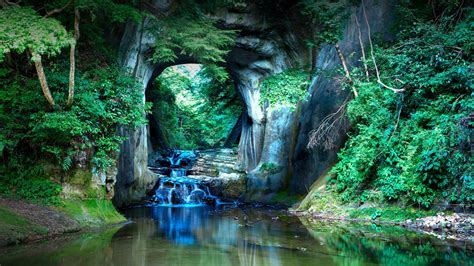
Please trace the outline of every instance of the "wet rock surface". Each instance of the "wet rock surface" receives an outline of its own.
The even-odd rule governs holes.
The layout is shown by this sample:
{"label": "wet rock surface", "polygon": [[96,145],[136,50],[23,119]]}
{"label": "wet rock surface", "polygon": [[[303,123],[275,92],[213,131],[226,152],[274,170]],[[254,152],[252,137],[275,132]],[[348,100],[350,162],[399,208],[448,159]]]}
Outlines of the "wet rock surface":
{"label": "wet rock surface", "polygon": [[[196,189],[204,191],[204,195],[194,195],[191,197],[199,196],[199,202],[204,201],[212,203],[217,201],[210,196],[217,197],[222,200],[227,201],[232,201],[241,197],[246,189],[245,180],[246,174],[237,167],[237,150],[229,148],[215,149],[195,151],[180,151],[169,157],[169,160],[165,160],[165,156],[155,156],[157,158],[155,166],[148,167],[157,175],[157,183],[154,196],[160,198],[159,202],[165,202],[168,204],[181,204],[195,201],[191,198],[187,199],[192,191]],[[181,195],[181,200],[178,196],[174,197],[173,193]]]}
{"label": "wet rock surface", "polygon": [[219,197],[227,199],[237,199],[245,192],[245,174],[237,165],[237,151],[234,149],[214,149],[210,150],[200,151],[196,162],[188,172],[188,176],[194,178],[208,182],[212,194]]}
{"label": "wet rock surface", "polygon": [[422,230],[428,232],[432,233],[442,238],[461,239],[465,239],[469,240],[474,241],[474,215],[461,213],[447,214],[440,212],[436,216],[432,216],[421,218],[414,220],[408,220],[403,223],[402,222],[402,226],[409,228]]}

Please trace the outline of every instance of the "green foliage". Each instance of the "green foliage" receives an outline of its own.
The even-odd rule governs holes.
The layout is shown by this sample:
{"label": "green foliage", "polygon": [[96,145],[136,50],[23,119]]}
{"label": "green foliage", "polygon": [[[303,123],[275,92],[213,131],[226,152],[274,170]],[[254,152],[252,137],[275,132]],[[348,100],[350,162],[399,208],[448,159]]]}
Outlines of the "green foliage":
{"label": "green foliage", "polygon": [[324,43],[336,43],[341,39],[342,35],[343,25],[348,15],[347,3],[352,1],[338,0],[334,1],[320,0],[303,0],[299,2],[301,14],[309,18],[311,22],[316,26],[317,33],[314,35],[314,39],[308,41],[308,46],[318,46]]}
{"label": "green foliage", "polygon": [[279,172],[281,167],[277,164],[273,163],[263,163],[260,168],[261,171],[265,173],[272,174],[277,173]]}
{"label": "green foliage", "polygon": [[222,145],[241,112],[241,105],[234,87],[229,83],[221,83],[215,80],[215,75],[209,73],[209,68],[193,67],[179,66],[166,69],[158,78],[152,91],[148,92],[147,99],[153,102],[153,115],[161,126],[166,144],[171,147],[189,148],[210,147]]}
{"label": "green foliage", "polygon": [[156,35],[156,41],[154,45],[153,53],[150,60],[155,63],[160,62],[160,63],[173,62],[180,56],[185,56],[193,58],[199,62],[207,65],[212,71],[217,79],[221,81],[228,78],[228,74],[220,64],[225,63],[225,57],[233,46],[235,42],[237,31],[217,28],[215,21],[203,15],[199,5],[193,3],[182,3],[178,11],[163,19],[154,18],[153,22],[149,29],[152,33]]}
{"label": "green foliage", "polygon": [[[148,108],[143,103],[140,84],[113,65],[115,52],[105,41],[105,32],[112,30],[114,26],[130,19],[137,22],[141,20],[141,14],[134,6],[133,1],[64,0],[42,1],[33,1],[25,0],[19,4],[32,7],[15,6],[0,8],[0,194],[27,199],[32,201],[56,205],[60,204],[61,182],[67,182],[71,172],[79,166],[89,173],[85,178],[90,179],[91,168],[101,172],[115,163],[118,149],[124,138],[118,135],[117,128],[120,124],[133,128],[146,122],[144,115]],[[69,79],[69,63],[66,58],[62,58],[61,49],[76,41],[62,25],[72,30],[74,18],[74,8],[81,12],[80,24],[81,38],[77,49],[76,58],[78,64],[76,69],[75,100],[71,108],[51,110],[45,103],[35,73],[30,64],[25,64],[29,55],[41,54],[49,86],[58,105],[65,106],[68,90],[67,86]],[[49,12],[56,9],[62,12],[52,14],[54,17],[42,17]],[[57,56],[56,63],[50,61],[50,56]],[[86,183],[91,180],[80,180]]]}
{"label": "green foliage", "polygon": [[[59,204],[59,194],[61,186],[47,180],[53,176],[42,174],[42,178],[31,172],[37,164],[41,166],[46,162],[61,166],[63,172],[67,172],[80,162],[101,170],[105,169],[114,163],[119,146],[123,138],[117,135],[117,126],[122,124],[133,128],[146,122],[143,116],[144,106],[137,83],[134,79],[122,74],[117,68],[108,68],[91,71],[78,78],[75,105],[69,110],[59,110],[52,112],[44,111],[46,106],[38,89],[36,79],[24,76],[9,76],[2,79],[0,93],[0,141],[3,149],[3,153],[8,155],[5,162],[6,168],[0,186],[7,190],[0,193],[12,193],[23,198],[53,204]],[[67,90],[63,85],[68,73],[54,68],[49,74],[50,85],[57,93],[58,101],[66,98]],[[55,176],[56,182],[61,181]]]}
{"label": "green foliage", "polygon": [[431,216],[435,215],[437,213],[433,211],[425,211],[413,208],[409,208],[389,207],[388,206],[383,208],[376,208],[372,207],[353,209],[349,211],[349,217],[354,219],[371,220],[375,220],[395,222],[403,222],[409,220],[413,220],[424,217]]}
{"label": "green foliage", "polygon": [[[140,93],[139,86],[134,79],[122,74],[118,69],[110,68],[91,71],[78,80],[75,104],[70,110],[61,110],[53,112],[45,112],[39,93],[34,93],[34,82],[25,78],[26,86],[22,86],[17,79],[8,81],[0,92],[1,97],[0,102],[1,110],[0,119],[3,129],[0,135],[0,140],[5,139],[3,147],[13,152],[19,143],[26,142],[37,152],[53,158],[62,163],[65,169],[71,167],[71,155],[76,155],[81,151],[94,150],[93,162],[96,167],[103,169],[109,166],[115,158],[113,154],[117,151],[122,138],[116,135],[116,127],[121,124],[129,126],[133,128],[146,122],[143,116],[144,107]],[[50,87],[56,88],[58,100],[65,99],[66,92],[58,79],[67,78],[67,73],[59,71],[50,73]],[[25,109],[24,103],[32,104]],[[20,125],[17,121],[23,121]]]}
{"label": "green foliage", "polygon": [[236,32],[232,30],[222,30],[216,27],[213,21],[205,18],[198,20],[185,16],[183,17],[173,17],[167,20],[159,20],[160,26],[160,33],[155,44],[155,49],[151,59],[154,62],[173,62],[177,57],[174,50],[179,51],[181,54],[193,57],[204,63],[221,63],[225,62],[224,57],[230,50],[229,49],[234,42]]}
{"label": "green foliage", "polygon": [[38,15],[33,9],[25,7],[9,7],[0,9],[0,62],[3,61],[5,54],[15,52],[20,54],[29,49],[39,54],[54,55],[59,54],[62,48],[71,44],[74,40],[66,31],[59,21],[51,18],[44,18]]}
{"label": "green foliage", "polygon": [[399,96],[373,82],[365,82],[365,77],[356,75],[355,84],[360,96],[350,103],[347,112],[354,129],[344,148],[339,154],[339,161],[332,171],[336,175],[331,181],[332,186],[341,196],[344,201],[365,201],[364,192],[375,191],[382,194],[383,199],[387,201],[399,201],[405,204],[417,204],[428,207],[437,201],[465,204],[472,204],[474,197],[472,177],[472,160],[469,149],[468,117],[474,108],[472,93],[474,86],[472,80],[472,48],[474,27],[472,23],[472,9],[464,10],[466,17],[457,24],[449,17],[441,18],[438,23],[428,22],[419,22],[414,26],[406,29],[399,33],[400,38],[396,43],[376,48],[376,56],[385,80],[399,79],[406,92]]}
{"label": "green foliage", "polygon": [[280,73],[272,75],[264,80],[261,84],[261,105],[268,103],[271,106],[289,106],[293,107],[308,95],[307,89],[308,83],[308,74],[301,70],[290,69]]}
{"label": "green foliage", "polygon": [[60,205],[61,203],[60,194],[62,190],[61,185],[51,181],[45,176],[44,169],[40,166],[36,166],[28,168],[24,168],[12,161],[10,165],[0,167],[0,194],[30,200],[30,201],[47,205]]}

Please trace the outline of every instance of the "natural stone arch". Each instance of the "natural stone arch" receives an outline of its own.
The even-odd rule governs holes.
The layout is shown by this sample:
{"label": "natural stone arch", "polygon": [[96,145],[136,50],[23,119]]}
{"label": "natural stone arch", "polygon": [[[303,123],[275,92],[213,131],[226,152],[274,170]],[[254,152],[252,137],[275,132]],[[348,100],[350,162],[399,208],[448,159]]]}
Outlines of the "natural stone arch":
{"label": "natural stone arch", "polygon": [[[295,37],[295,32],[291,31],[291,25],[287,25],[286,30],[277,30],[263,18],[255,5],[249,4],[245,10],[240,9],[236,11],[227,9],[219,10],[214,16],[222,27],[242,30],[241,34],[237,37],[236,44],[227,57],[225,65],[243,99],[245,109],[239,146],[239,165],[248,172],[252,171],[262,163],[262,159],[280,165],[284,165],[281,175],[286,175],[289,153],[288,148],[291,144],[291,140],[287,137],[289,132],[293,130],[294,119],[273,129],[272,137],[277,138],[272,140],[280,145],[265,148],[265,130],[281,117],[286,121],[292,112],[288,110],[280,110],[278,115],[267,115],[260,104],[260,95],[259,84],[265,77],[292,67],[304,65],[308,58],[300,38]],[[145,126],[133,131],[121,127],[120,132],[129,139],[122,145],[119,161],[115,199],[117,205],[127,204],[145,194],[145,191],[153,187],[155,180],[154,175],[147,169],[148,139],[148,130]],[[183,56],[171,63],[163,64],[152,64],[148,59],[151,47],[155,41],[154,36],[145,30],[150,22],[149,18],[144,18],[141,24],[128,23],[125,30],[120,47],[119,63],[141,82],[144,94],[149,82],[153,80],[167,67],[186,63],[202,63],[192,58]],[[173,1],[155,1],[149,8],[153,10],[162,10],[166,13]],[[282,153],[284,157],[273,155]],[[275,189],[282,185],[281,183]]]}
{"label": "natural stone arch", "polygon": [[[294,111],[284,108],[276,110],[268,109],[264,110],[259,104],[260,93],[259,88],[260,81],[267,76],[298,65],[303,66],[310,63],[312,69],[328,70],[340,66],[340,61],[333,46],[327,45],[311,53],[304,44],[303,40],[312,37],[305,30],[311,30],[295,9],[287,8],[279,12],[274,21],[268,19],[269,13],[262,12],[254,3],[235,9],[220,9],[213,15],[223,27],[241,29],[236,45],[227,58],[227,67],[244,99],[246,111],[239,148],[240,165],[247,170],[247,183],[246,200],[267,201],[279,190],[288,189],[290,193],[302,195],[308,192],[314,181],[323,176],[337,158],[338,149],[325,150],[321,148],[310,150],[306,148],[309,132],[315,127],[329,114],[339,109],[350,92],[343,90],[337,79],[315,75],[309,88],[309,98]],[[122,205],[143,195],[145,190],[154,184],[154,176],[146,169],[146,127],[132,132],[121,132],[130,138],[122,145],[116,189],[116,203]],[[146,17],[141,25],[128,24],[122,41],[120,62],[140,80],[145,88],[154,71],[154,66],[147,62],[147,52],[154,41],[152,36],[143,31],[147,22]],[[343,54],[349,55],[347,62],[350,67],[359,63],[360,49],[355,20],[356,15],[360,22],[364,20],[362,7],[351,7],[349,18],[339,45]],[[365,0],[365,6],[372,33],[380,32],[387,36],[392,20],[395,0],[385,1]],[[344,143],[347,127],[341,126],[336,129],[341,133],[334,137],[334,143],[340,148]],[[157,0],[149,7],[153,10],[167,10],[173,1]],[[264,163],[271,163],[279,166],[276,172],[266,173],[260,169]],[[365,36],[362,41],[367,42],[367,27],[362,25],[361,30]],[[280,0],[279,4],[292,1]]]}

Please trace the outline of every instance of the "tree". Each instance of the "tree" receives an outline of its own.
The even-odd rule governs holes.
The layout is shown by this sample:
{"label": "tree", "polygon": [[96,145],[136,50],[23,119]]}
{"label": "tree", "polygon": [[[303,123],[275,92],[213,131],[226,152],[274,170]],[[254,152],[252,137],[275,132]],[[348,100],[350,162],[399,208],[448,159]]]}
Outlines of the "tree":
{"label": "tree", "polygon": [[3,61],[5,54],[13,52],[20,53],[27,51],[31,56],[31,60],[34,64],[43,93],[50,106],[55,107],[55,102],[48,85],[42,62],[42,55],[50,56],[59,54],[64,46],[75,46],[75,41],[67,32],[60,22],[54,19],[41,17],[32,9],[27,7],[7,6],[0,10],[0,62]]}

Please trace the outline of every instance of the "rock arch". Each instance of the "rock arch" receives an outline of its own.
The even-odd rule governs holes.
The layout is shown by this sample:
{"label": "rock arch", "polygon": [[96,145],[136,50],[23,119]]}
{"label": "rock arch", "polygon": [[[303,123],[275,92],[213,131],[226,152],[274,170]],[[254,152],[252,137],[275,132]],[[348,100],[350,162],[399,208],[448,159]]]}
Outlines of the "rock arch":
{"label": "rock arch", "polygon": [[[235,46],[226,58],[226,66],[245,104],[245,110],[239,147],[239,164],[248,172],[246,200],[264,201],[279,190],[289,188],[292,193],[303,194],[311,185],[336,159],[337,151],[306,150],[307,135],[326,115],[338,109],[347,95],[347,91],[342,91],[336,81],[323,77],[315,76],[309,89],[310,95],[309,100],[298,107],[296,111],[286,108],[275,110],[263,110],[259,103],[260,95],[259,84],[265,77],[292,67],[310,65],[323,69],[337,66],[339,62],[334,48],[326,46],[313,55],[305,46],[304,39],[310,36],[308,26],[295,8],[291,8],[294,1],[281,0],[277,3],[285,5],[278,14],[266,13],[255,3],[240,4],[238,8],[227,8],[219,10],[210,16],[217,19],[222,27],[241,30]],[[125,205],[140,199],[155,184],[155,177],[147,168],[147,131],[147,126],[132,131],[120,127],[120,133],[128,138],[122,145],[118,165],[118,170],[114,201],[117,206]],[[140,81],[144,93],[150,81],[171,64],[150,64],[148,60],[149,51],[155,40],[152,34],[145,30],[150,18],[144,18],[141,24],[127,23],[120,46],[119,63]],[[371,17],[372,31],[388,31],[392,16],[386,12],[393,10],[394,1],[382,1],[366,0],[367,13]],[[342,51],[347,54],[355,53],[348,63],[357,64],[359,49],[353,16],[358,16],[362,22],[361,8],[354,8],[340,44]],[[154,13],[166,13],[171,7],[173,0],[154,0],[147,4],[146,8]],[[278,166],[277,171],[270,174],[263,173],[258,169],[264,163],[271,163]],[[195,59],[182,57],[172,64],[199,63]],[[345,138],[345,129],[341,127],[342,135],[335,141],[342,146]],[[292,169],[296,163],[297,169]]]}

